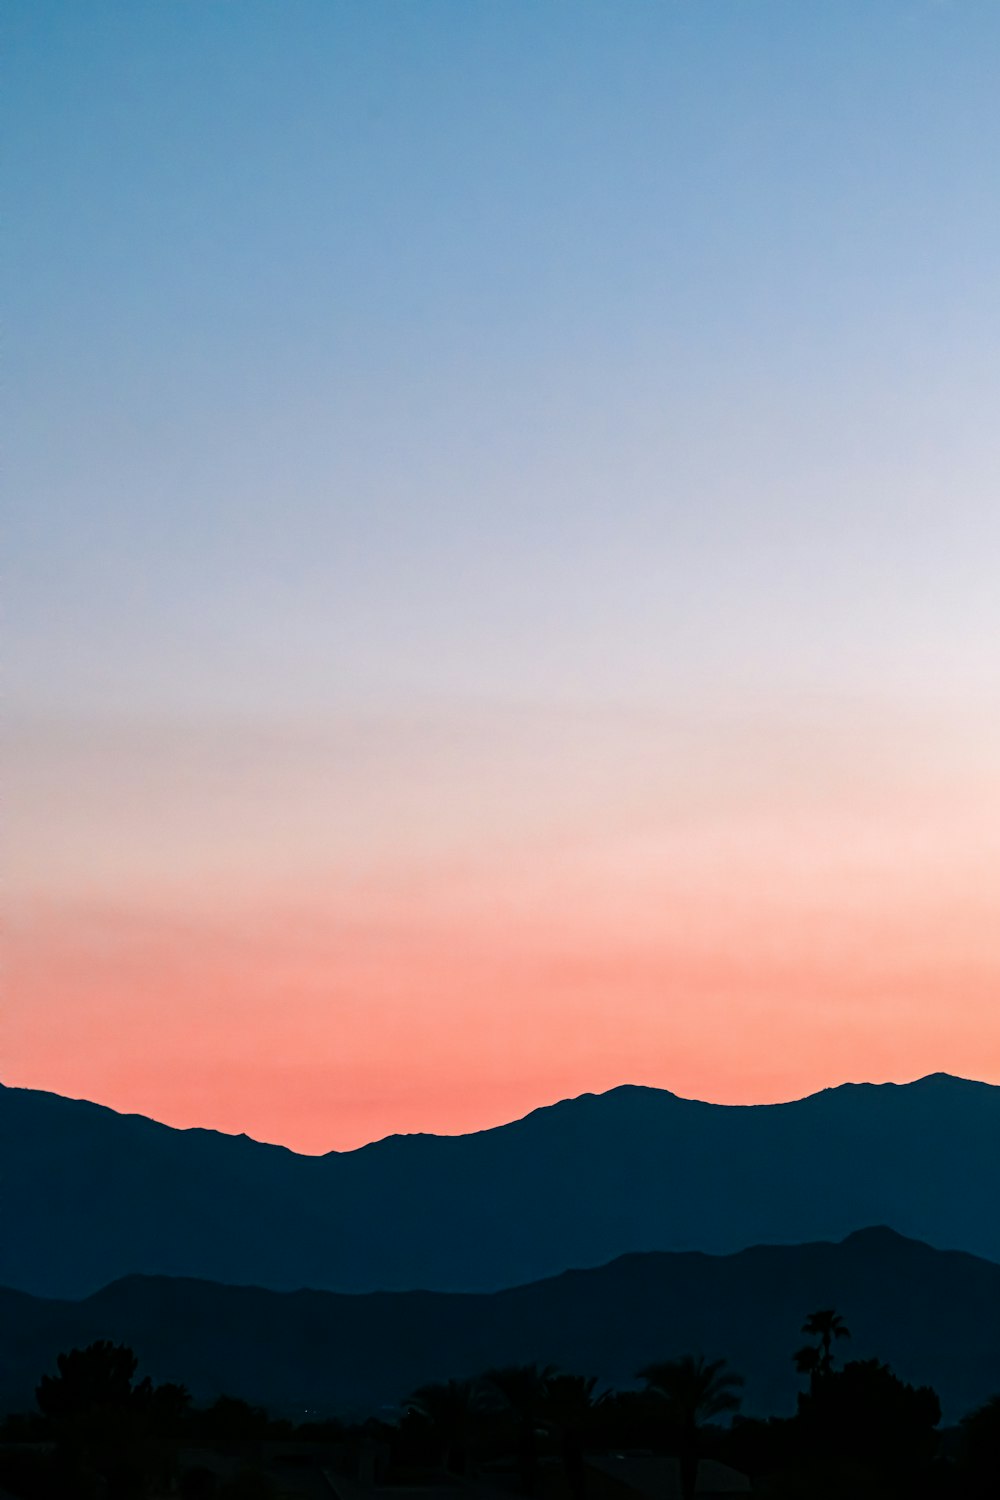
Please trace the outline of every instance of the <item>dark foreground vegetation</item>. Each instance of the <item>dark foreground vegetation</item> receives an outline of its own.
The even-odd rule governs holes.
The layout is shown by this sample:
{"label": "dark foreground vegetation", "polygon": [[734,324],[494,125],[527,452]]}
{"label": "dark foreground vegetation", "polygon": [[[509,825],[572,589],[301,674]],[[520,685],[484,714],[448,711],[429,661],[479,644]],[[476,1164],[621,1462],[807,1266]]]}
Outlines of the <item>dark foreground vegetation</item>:
{"label": "dark foreground vegetation", "polygon": [[62,1355],[36,1388],[36,1412],[9,1416],[0,1428],[0,1494],[27,1500],[259,1500],[327,1495],[352,1500],[377,1493],[471,1491],[482,1497],[518,1494],[544,1500],[656,1500],[738,1492],[811,1500],[942,1497],[981,1500],[1000,1495],[1000,1394],[944,1431],[934,1390],[905,1384],[878,1359],[838,1361],[839,1345],[851,1335],[835,1310],[811,1314],[802,1327],[808,1341],[792,1357],[803,1383],[794,1417],[761,1419],[740,1415],[742,1379],[723,1360],[687,1355],[644,1366],[631,1390],[598,1390],[595,1379],[534,1364],[488,1370],[478,1377],[427,1385],[406,1395],[397,1410],[361,1422],[273,1419],[262,1409],[224,1395],[207,1407],[196,1407],[183,1386],[137,1379],[138,1360],[129,1348],[103,1341]]}

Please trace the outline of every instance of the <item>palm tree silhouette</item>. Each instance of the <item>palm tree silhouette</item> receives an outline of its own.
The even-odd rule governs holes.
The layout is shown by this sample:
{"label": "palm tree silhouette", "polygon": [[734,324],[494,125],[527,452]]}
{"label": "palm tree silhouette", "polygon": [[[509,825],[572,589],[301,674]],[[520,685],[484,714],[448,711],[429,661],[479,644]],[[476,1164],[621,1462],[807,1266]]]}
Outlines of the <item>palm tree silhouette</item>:
{"label": "palm tree silhouette", "polygon": [[544,1421],[544,1402],[551,1382],[556,1372],[554,1366],[533,1364],[495,1368],[487,1371],[485,1378],[512,1414],[518,1429],[518,1451],[522,1490],[525,1495],[533,1494],[536,1486],[538,1463],[538,1435]]}
{"label": "palm tree silhouette", "polygon": [[819,1348],[814,1345],[807,1345],[797,1350],[793,1357],[797,1373],[809,1376],[810,1391],[814,1391],[821,1364],[821,1356]]}
{"label": "palm tree silhouette", "polygon": [[673,1360],[648,1365],[637,1371],[637,1378],[647,1381],[647,1389],[663,1402],[668,1423],[678,1447],[683,1493],[688,1496],[694,1494],[699,1444],[699,1428],[707,1421],[738,1409],[743,1378],[728,1368],[723,1359],[708,1361],[702,1356],[686,1355]]}
{"label": "palm tree silhouette", "polygon": [[832,1343],[834,1339],[851,1338],[850,1331],[839,1314],[833,1309],[822,1309],[810,1314],[802,1327],[802,1332],[821,1341],[822,1354],[819,1359],[818,1374],[827,1375],[832,1371]]}
{"label": "palm tree silhouette", "polygon": [[574,1500],[581,1500],[585,1492],[584,1453],[594,1410],[604,1399],[603,1395],[594,1400],[597,1378],[571,1374],[557,1374],[548,1379],[542,1408],[545,1427],[558,1438],[568,1489]]}
{"label": "palm tree silhouette", "polygon": [[408,1397],[403,1405],[428,1420],[441,1447],[441,1466],[446,1472],[454,1468],[464,1471],[468,1461],[478,1416],[483,1408],[482,1392],[473,1381],[450,1379],[443,1383],[432,1383],[421,1386]]}

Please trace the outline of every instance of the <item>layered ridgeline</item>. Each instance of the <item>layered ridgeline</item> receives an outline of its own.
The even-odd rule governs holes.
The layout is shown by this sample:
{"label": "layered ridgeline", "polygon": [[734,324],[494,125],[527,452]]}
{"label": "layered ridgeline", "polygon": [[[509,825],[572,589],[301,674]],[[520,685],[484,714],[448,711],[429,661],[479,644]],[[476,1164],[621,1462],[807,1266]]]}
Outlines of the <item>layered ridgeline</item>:
{"label": "layered ridgeline", "polygon": [[755,1244],[837,1239],[875,1222],[932,1244],[1000,1260],[1000,1088],[936,1075],[907,1085],[844,1085],[786,1105],[735,1107],[695,1103],[652,1088],[624,1087],[542,1108],[516,1123],[462,1137],[394,1136],[352,1152],[307,1157],[273,1146],[202,1130],[181,1131],[91,1104],[22,1089],[0,1089],[0,1161],[4,1231],[0,1238],[0,1283],[44,1296],[81,1297],[131,1273],[184,1276],[273,1288],[493,1290],[651,1249],[729,1253]]}
{"label": "layered ridgeline", "polygon": [[225,1391],[290,1415],[304,1410],[363,1415],[400,1402],[420,1384],[532,1360],[599,1377],[603,1385],[629,1386],[641,1365],[694,1349],[725,1358],[747,1378],[742,1409],[749,1415],[791,1414],[801,1384],[791,1355],[803,1344],[802,1318],[818,1307],[837,1307],[853,1335],[836,1346],[837,1360],[881,1357],[905,1380],[937,1389],[947,1421],[956,1419],[1000,1389],[1000,1266],[959,1253],[937,1251],[879,1228],[856,1233],[842,1243],[755,1248],[730,1257],[652,1253],[494,1294],[402,1293],[347,1295],[311,1291],[283,1293],[180,1279],[131,1277],[79,1302],[54,1302],[1,1291],[0,1408],[29,1408],[40,1372],[54,1369],[57,1351],[105,1337],[126,1342],[140,1354],[143,1374],[187,1384],[196,1398],[209,1400]]}

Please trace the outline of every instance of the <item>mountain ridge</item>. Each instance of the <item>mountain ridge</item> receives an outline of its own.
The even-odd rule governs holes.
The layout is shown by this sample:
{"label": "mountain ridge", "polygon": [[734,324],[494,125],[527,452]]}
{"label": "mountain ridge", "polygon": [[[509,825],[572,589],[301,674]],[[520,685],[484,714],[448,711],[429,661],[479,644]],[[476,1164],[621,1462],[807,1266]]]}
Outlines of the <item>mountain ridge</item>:
{"label": "mountain ridge", "polygon": [[305,1285],[347,1292],[414,1289],[488,1291],[539,1280],[571,1265],[598,1266],[630,1251],[699,1249],[723,1255],[753,1244],[835,1240],[866,1224],[883,1223],[914,1238],[1000,1261],[1000,1087],[937,1074],[907,1085],[846,1085],[776,1105],[713,1105],[640,1085],[542,1107],[517,1121],[464,1136],[392,1136],[353,1151],[309,1157],[243,1136],[170,1126],[57,1095],[0,1089],[0,1153],[7,1220],[17,1231],[0,1238],[0,1281],[43,1296],[80,1296],[131,1272],[195,1277],[281,1289]]}
{"label": "mountain ridge", "polygon": [[266,1140],[243,1131],[227,1131],[208,1126],[177,1126],[135,1110],[122,1110],[95,1100],[0,1081],[0,1093],[28,1095],[36,1099],[53,1100],[60,1104],[82,1106],[124,1120],[137,1121],[179,1134],[221,1138],[228,1141],[242,1141],[310,1160],[349,1156],[395,1141],[430,1140],[439,1141],[465,1139],[507,1129],[566,1106],[582,1105],[589,1101],[605,1101],[620,1095],[643,1095],[673,1100],[682,1104],[735,1112],[782,1109],[850,1090],[889,1090],[914,1089],[932,1083],[1000,1091],[1000,1085],[942,1071],[936,1071],[901,1083],[896,1081],[845,1080],[790,1099],[745,1103],[705,1100],[681,1094],[662,1086],[624,1082],[600,1091],[587,1090],[535,1106],[524,1114],[473,1130],[460,1132],[410,1131],[392,1132],[350,1148],[332,1148],[318,1153],[302,1152],[281,1142]]}

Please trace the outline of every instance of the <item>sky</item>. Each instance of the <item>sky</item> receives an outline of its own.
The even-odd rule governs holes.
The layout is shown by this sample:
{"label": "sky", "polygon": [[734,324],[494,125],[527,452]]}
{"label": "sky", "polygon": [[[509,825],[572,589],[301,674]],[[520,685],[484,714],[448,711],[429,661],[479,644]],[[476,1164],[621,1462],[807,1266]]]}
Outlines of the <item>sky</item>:
{"label": "sky", "polygon": [[4,984],[0,1080],[320,1152],[404,1131],[481,1129],[565,1096],[633,1081],[719,1102],[771,1102],[848,1080],[903,1080],[941,1069],[1000,1083],[1000,198],[1000,10],[992,0],[573,0],[65,0],[8,0],[2,21],[5,323]]}

